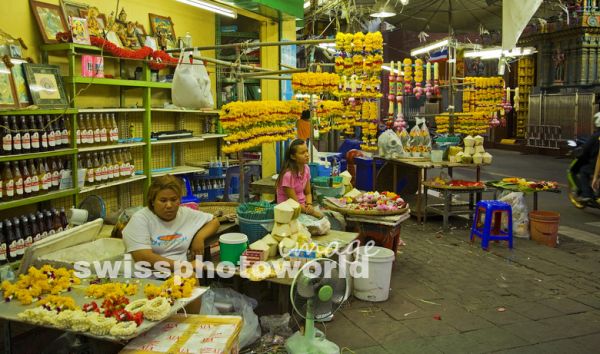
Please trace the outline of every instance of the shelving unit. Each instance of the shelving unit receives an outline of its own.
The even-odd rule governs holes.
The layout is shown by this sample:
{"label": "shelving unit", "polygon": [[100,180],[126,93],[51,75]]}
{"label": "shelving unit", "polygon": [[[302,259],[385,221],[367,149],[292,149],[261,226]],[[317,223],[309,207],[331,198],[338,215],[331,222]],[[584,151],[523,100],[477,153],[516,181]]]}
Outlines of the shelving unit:
{"label": "shelving unit", "polygon": [[190,138],[173,139],[155,140],[151,141],[151,144],[154,145],[175,144],[181,143],[196,142],[200,142],[204,141],[204,138],[200,137],[192,137]]}
{"label": "shelving unit", "polygon": [[0,210],[5,210],[18,207],[23,206],[29,205],[60,198],[72,196],[76,194],[77,190],[73,188],[69,189],[49,192],[44,194],[30,197],[26,198],[3,202],[0,203]]}
{"label": "shelving unit", "polygon": [[144,142],[138,142],[134,143],[128,143],[118,144],[99,146],[94,146],[78,148],[78,152],[82,153],[83,152],[90,152],[108,150],[126,148],[142,147],[146,145],[146,143]]}
{"label": "shelving unit", "polygon": [[187,166],[174,166],[176,167],[169,168],[165,168],[158,171],[152,172],[152,177],[156,177],[166,175],[166,174],[177,175],[191,173],[201,173],[206,172],[206,169],[201,167]]}
{"label": "shelving unit", "polygon": [[518,138],[524,138],[526,134],[526,129],[528,120],[529,108],[529,98],[532,88],[535,84],[535,62],[532,56],[521,58],[518,63],[518,74],[517,81],[519,89],[519,95],[520,99],[519,108],[516,112],[516,117],[515,136]]}
{"label": "shelving unit", "polygon": [[81,193],[85,193],[115,186],[130,183],[137,181],[143,180],[147,178],[145,175],[136,175],[128,178],[110,182],[94,185],[89,186],[81,188],[79,192]]}
{"label": "shelving unit", "polygon": [[21,154],[0,156],[0,163],[4,162],[24,160],[50,157],[70,155],[74,154],[77,150],[69,148],[70,149],[61,149],[50,151],[41,152],[35,153]]}

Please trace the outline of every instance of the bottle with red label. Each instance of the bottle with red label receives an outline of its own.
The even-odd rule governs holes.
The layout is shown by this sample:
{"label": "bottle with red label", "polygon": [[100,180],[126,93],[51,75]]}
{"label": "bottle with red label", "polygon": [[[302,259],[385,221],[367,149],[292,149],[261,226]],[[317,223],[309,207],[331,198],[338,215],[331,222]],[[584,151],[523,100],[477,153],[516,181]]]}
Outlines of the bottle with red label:
{"label": "bottle with red label", "polygon": [[31,151],[31,136],[29,127],[25,116],[21,116],[19,122],[20,122],[19,127],[21,134],[21,138],[22,152],[25,153],[30,153]]}
{"label": "bottle with red label", "polygon": [[40,186],[39,174],[35,165],[33,161],[33,159],[27,160],[28,168],[31,178],[31,185],[32,195],[36,195],[39,194],[41,185]]}
{"label": "bottle with red label", "polygon": [[38,129],[37,129],[34,116],[28,116],[29,123],[31,146],[31,152],[35,153],[40,151],[40,138]]}
{"label": "bottle with red label", "polygon": [[86,178],[86,185],[90,185],[94,183],[95,181],[95,171],[94,167],[93,162],[89,153],[87,153],[85,158]]}
{"label": "bottle with red label", "polygon": [[41,235],[40,239],[43,239],[47,237],[48,235],[48,230],[46,229],[46,225],[44,219],[44,215],[41,211],[37,211],[35,215],[36,215],[36,219],[38,226],[39,231]]}
{"label": "bottle with red label", "polygon": [[22,154],[21,133],[17,125],[16,117],[11,115],[10,120],[10,128],[12,136],[12,154]]}
{"label": "bottle with red label", "polygon": [[52,188],[53,190],[57,190],[59,189],[60,179],[60,170],[56,158],[51,158],[50,161],[51,178]]}
{"label": "bottle with red label", "polygon": [[23,180],[23,185],[24,197],[28,197],[32,195],[31,175],[29,170],[25,161],[22,160],[18,162],[19,168],[20,169]]}
{"label": "bottle with red label", "polygon": [[7,238],[6,234],[4,230],[4,222],[0,221],[0,265],[6,264],[8,261],[8,254],[7,256],[8,249],[8,245]]}
{"label": "bottle with red label", "polygon": [[50,120],[51,128],[54,132],[55,148],[59,149],[63,147],[62,142],[62,130],[60,127],[59,122],[59,118],[57,117],[49,116]]}
{"label": "bottle with red label", "polygon": [[55,133],[55,132],[50,115],[47,115],[44,121],[44,128],[46,132],[48,143],[48,150],[54,150],[56,146]]}
{"label": "bottle with red label", "polygon": [[16,251],[17,259],[21,259],[24,253],[24,245],[25,243],[24,238],[22,232],[20,220],[16,217],[12,217],[12,223],[15,236],[16,247]]}
{"label": "bottle with red label", "polygon": [[12,154],[12,131],[10,127],[9,118],[8,116],[4,116],[2,120],[2,127],[0,127],[0,136],[1,142],[0,155],[8,155]]}
{"label": "bottle with red label", "polygon": [[40,151],[48,151],[49,149],[48,136],[47,131],[44,125],[44,123],[43,116],[39,115],[36,120],[36,127],[39,133],[40,139]]}
{"label": "bottle with red label", "polygon": [[23,178],[17,163],[13,162],[12,164],[11,162],[12,170],[12,174],[14,178],[15,199],[18,199],[23,198],[24,192]]}
{"label": "bottle with red label", "polygon": [[32,238],[32,243],[34,244],[42,239],[42,236],[37,219],[34,213],[30,213],[28,216],[29,222],[30,222]]}
{"label": "bottle with red label", "polygon": [[7,260],[11,262],[18,260],[17,240],[17,236],[11,220],[7,218],[4,222],[4,228],[6,237],[6,241],[8,245]]}
{"label": "bottle with red label", "polygon": [[61,132],[61,144],[62,148],[66,148],[69,147],[70,143],[70,130],[68,127],[68,123],[66,123],[65,118],[64,116],[61,116],[58,122],[58,125]]}
{"label": "bottle with red label", "polygon": [[65,208],[63,207],[61,207],[60,212],[60,219],[63,230],[66,230],[68,227],[68,219],[66,215]]}
{"label": "bottle with red label", "polygon": [[77,145],[81,145],[82,143],[82,133],[83,115],[81,114],[79,114],[77,118],[77,122],[76,137],[76,143]]}
{"label": "bottle with red label", "polygon": [[23,250],[26,251],[33,243],[33,234],[31,224],[27,216],[26,215],[22,215],[20,219],[22,236],[23,237],[24,245]]}
{"label": "bottle with red label", "polygon": [[8,201],[15,199],[15,191],[14,178],[11,167],[9,162],[4,162],[3,168],[2,181],[4,193],[4,197]]}

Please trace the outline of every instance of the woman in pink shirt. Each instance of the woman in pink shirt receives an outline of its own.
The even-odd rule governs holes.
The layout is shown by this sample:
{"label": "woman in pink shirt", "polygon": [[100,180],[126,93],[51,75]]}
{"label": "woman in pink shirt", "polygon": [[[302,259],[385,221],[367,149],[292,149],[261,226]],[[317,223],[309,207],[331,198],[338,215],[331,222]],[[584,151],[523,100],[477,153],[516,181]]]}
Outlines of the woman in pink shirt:
{"label": "woman in pink shirt", "polygon": [[291,143],[287,152],[286,151],[285,159],[276,184],[277,188],[277,203],[281,203],[290,198],[295,200],[302,206],[302,212],[319,218],[324,217],[321,213],[313,207],[310,180],[310,170],[308,165],[309,155],[307,146],[303,139],[296,139]]}

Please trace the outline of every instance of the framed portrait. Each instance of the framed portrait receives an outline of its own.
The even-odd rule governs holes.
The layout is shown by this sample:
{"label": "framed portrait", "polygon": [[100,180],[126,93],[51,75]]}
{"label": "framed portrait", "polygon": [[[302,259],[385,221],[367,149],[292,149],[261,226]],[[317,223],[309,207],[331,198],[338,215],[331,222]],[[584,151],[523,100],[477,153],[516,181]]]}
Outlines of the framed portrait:
{"label": "framed portrait", "polygon": [[155,51],[159,49],[158,48],[156,38],[155,38],[151,36],[146,36],[144,41],[143,44],[145,46],[149,47]]}
{"label": "framed portrait", "polygon": [[143,45],[144,42],[147,35],[147,33],[143,25],[138,22],[135,22],[135,32],[141,45]]}
{"label": "framed portrait", "polygon": [[62,32],[67,32],[68,28],[62,12],[59,6],[51,4],[30,0],[30,4],[40,30],[44,43],[48,44],[57,43],[56,34]]}
{"label": "framed portrait", "polygon": [[32,104],[25,76],[23,64],[27,62],[24,60],[14,60],[14,59],[10,62],[14,65],[11,69],[12,77],[15,93],[16,100],[19,107],[26,107]]}
{"label": "framed portrait", "polygon": [[11,71],[4,62],[0,62],[0,108],[8,108],[17,107],[17,100],[15,96],[15,92],[12,79]]}
{"label": "framed portrait", "polygon": [[[167,17],[154,14],[149,14],[150,24],[152,31],[153,35],[159,39],[159,45],[166,47],[166,43],[170,42],[172,43],[176,43],[176,36],[174,30],[174,25],[170,17]],[[163,45],[160,43],[162,38]]]}
{"label": "framed portrait", "polygon": [[[60,0],[60,5],[62,9],[64,17],[67,21],[73,17],[87,17],[87,13],[89,5],[68,0]],[[85,15],[85,16],[82,15],[82,10]]]}
{"label": "framed portrait", "polygon": [[88,30],[87,21],[85,18],[76,17],[72,17],[70,23],[73,42],[74,43],[91,45],[90,39],[90,35]]}
{"label": "framed portrait", "polygon": [[9,49],[10,57],[13,58],[19,59],[22,58],[22,49],[20,45],[16,44],[9,44]]}
{"label": "framed portrait", "polygon": [[65,91],[60,72],[59,66],[53,65],[24,63],[23,65],[28,86],[34,104],[40,107],[45,108],[64,107],[68,104],[68,100]]}
{"label": "framed portrait", "polygon": [[101,30],[105,30],[108,23],[107,19],[106,18],[105,14],[101,13],[97,16],[96,20],[97,19],[99,26]]}

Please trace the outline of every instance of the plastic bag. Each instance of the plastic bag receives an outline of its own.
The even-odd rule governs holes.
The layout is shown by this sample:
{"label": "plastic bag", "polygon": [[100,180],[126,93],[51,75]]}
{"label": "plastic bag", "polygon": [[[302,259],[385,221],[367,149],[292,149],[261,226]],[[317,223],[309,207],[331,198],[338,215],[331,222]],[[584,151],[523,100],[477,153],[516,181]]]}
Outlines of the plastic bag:
{"label": "plastic bag", "polygon": [[324,218],[318,219],[313,216],[305,214],[301,214],[298,219],[299,222],[306,227],[312,236],[323,235],[327,234],[331,228],[331,225],[327,217],[322,217]]}
{"label": "plastic bag", "polygon": [[180,60],[174,74],[172,86],[172,96],[174,105],[181,107],[196,109],[205,108],[214,108],[214,102],[211,91],[211,85],[207,70],[202,61],[191,59],[192,52],[182,52]]}
{"label": "plastic bag", "polygon": [[[245,347],[255,342],[261,335],[261,331],[258,318],[253,310],[257,305],[257,301],[254,299],[239,293],[232,289],[226,288],[212,288],[203,295],[200,314],[207,315],[217,315],[221,314],[236,315],[242,316],[243,320],[243,326],[240,333],[239,342],[241,348]],[[220,313],[218,308],[223,307],[222,304],[229,304],[233,309],[234,313]]]}
{"label": "plastic bag", "polygon": [[260,316],[260,322],[262,330],[268,334],[272,334],[281,336],[286,338],[292,335],[293,332],[289,325],[291,317],[289,313],[285,313],[281,315]]}
{"label": "plastic bag", "polygon": [[423,139],[422,137],[420,128],[416,124],[410,131],[409,136],[410,134],[410,151],[412,156],[415,157],[420,157],[421,155],[423,143]]}
{"label": "plastic bag", "polygon": [[[522,192],[509,192],[507,193],[502,193],[499,200],[510,204],[512,208],[513,228],[513,236],[521,238],[529,238],[529,223],[528,210],[524,195]],[[503,224],[508,224],[506,214],[503,214]]]}
{"label": "plastic bag", "polygon": [[389,158],[398,158],[404,156],[404,150],[401,139],[399,137],[393,130],[389,129],[379,135],[378,141],[379,155]]}

